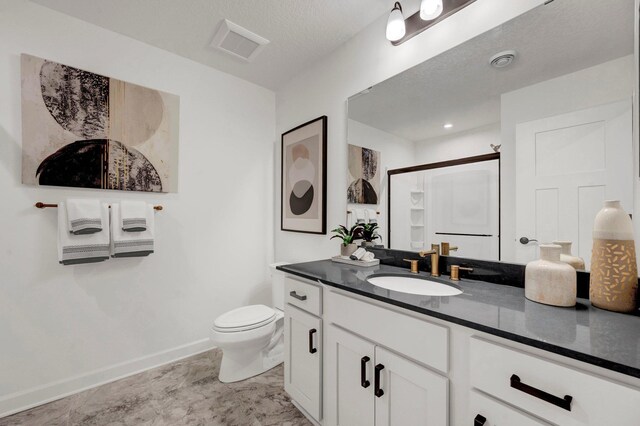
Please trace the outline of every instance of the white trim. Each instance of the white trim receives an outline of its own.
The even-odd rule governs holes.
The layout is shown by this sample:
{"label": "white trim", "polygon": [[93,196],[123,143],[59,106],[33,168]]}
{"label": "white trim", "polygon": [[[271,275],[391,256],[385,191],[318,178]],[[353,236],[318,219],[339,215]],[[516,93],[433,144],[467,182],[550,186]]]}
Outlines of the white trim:
{"label": "white trim", "polygon": [[50,402],[111,382],[169,363],[210,350],[215,347],[208,337],[197,341],[173,348],[105,367],[89,372],[8,395],[0,398],[0,418],[7,416]]}

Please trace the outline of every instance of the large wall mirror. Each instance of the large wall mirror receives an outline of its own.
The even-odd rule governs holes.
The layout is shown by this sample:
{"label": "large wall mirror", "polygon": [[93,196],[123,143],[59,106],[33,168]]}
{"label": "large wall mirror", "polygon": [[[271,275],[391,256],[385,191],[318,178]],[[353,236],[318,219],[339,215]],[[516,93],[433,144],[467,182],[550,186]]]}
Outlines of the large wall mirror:
{"label": "large wall mirror", "polygon": [[351,97],[348,102],[348,143],[380,150],[385,174],[382,202],[385,247],[416,251],[444,241],[459,247],[455,256],[525,263],[538,257],[538,243],[562,240],[573,242],[573,254],[583,257],[589,270],[594,218],[606,199],[619,199],[630,215],[634,208],[634,145],[632,104],[637,77],[635,52],[635,0],[586,1],[582,0],[557,0],[532,10],[423,63]]}

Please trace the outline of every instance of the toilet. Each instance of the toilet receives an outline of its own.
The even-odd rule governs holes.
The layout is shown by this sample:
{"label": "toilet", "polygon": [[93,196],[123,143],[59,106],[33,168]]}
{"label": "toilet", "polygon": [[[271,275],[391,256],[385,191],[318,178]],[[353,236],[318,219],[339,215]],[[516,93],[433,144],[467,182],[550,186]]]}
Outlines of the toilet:
{"label": "toilet", "polygon": [[237,382],[258,375],[275,367],[284,361],[284,273],[276,270],[276,266],[287,263],[276,263],[270,265],[270,270],[272,289],[272,301],[273,307],[262,305],[251,305],[238,308],[225,313],[216,318],[211,333],[211,339],[214,345],[221,349],[223,353],[219,376],[219,380],[224,383]]}

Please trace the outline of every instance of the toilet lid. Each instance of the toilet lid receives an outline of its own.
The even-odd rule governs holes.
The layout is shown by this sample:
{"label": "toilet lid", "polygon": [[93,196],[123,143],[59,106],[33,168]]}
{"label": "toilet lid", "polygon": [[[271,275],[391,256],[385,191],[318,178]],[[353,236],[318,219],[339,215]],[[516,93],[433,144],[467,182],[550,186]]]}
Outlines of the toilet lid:
{"label": "toilet lid", "polygon": [[276,315],[275,311],[271,308],[264,305],[251,305],[238,308],[221,315],[214,322],[214,327],[220,329],[243,329],[248,327],[255,328],[273,321]]}

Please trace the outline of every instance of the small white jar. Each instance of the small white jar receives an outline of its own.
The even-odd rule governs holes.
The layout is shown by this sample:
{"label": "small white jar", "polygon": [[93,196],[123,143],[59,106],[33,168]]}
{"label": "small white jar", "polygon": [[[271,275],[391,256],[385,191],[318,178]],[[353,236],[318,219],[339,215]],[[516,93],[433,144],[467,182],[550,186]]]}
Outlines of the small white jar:
{"label": "small white jar", "polygon": [[577,270],[585,270],[585,261],[580,257],[572,255],[572,241],[553,241],[553,244],[561,246],[560,260],[572,266]]}
{"label": "small white jar", "polygon": [[525,297],[530,300],[541,303],[554,306],[568,307],[575,306],[576,302],[577,286],[577,281],[576,270],[568,264],[560,261],[561,246],[550,244],[543,244],[539,246],[540,250],[540,259],[535,261],[530,262],[526,265],[525,276]]}

